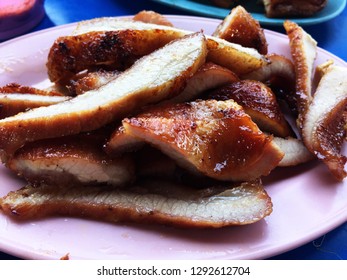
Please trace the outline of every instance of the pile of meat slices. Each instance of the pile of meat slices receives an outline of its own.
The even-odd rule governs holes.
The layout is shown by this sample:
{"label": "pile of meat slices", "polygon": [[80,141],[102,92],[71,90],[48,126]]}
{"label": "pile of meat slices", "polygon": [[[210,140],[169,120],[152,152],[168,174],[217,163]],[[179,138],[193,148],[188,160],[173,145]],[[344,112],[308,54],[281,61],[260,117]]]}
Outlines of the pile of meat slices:
{"label": "pile of meat slices", "polygon": [[[146,223],[158,223],[182,227],[218,227],[255,223],[272,213],[272,203],[260,180],[279,166],[293,166],[317,158],[323,161],[337,180],[343,180],[346,175],[344,167],[347,158],[339,153],[345,137],[345,111],[347,96],[346,68],[336,66],[330,61],[318,67],[316,78],[319,82],[312,95],[313,65],[317,49],[316,42],[297,24],[287,21],[284,26],[288,34],[293,61],[280,55],[267,53],[267,42],[259,23],[239,5],[221,22],[212,36],[174,28],[163,16],[147,11],[137,14],[133,19],[101,18],[79,23],[72,35],[58,38],[50,49],[47,63],[48,75],[55,89],[41,90],[11,83],[1,88],[0,150],[2,160],[5,166],[27,181],[27,186],[0,199],[0,206],[4,214],[20,219],[29,219],[55,215],[70,215],[114,222],[131,221]],[[294,119],[294,125],[289,125],[288,118]],[[284,115],[284,109],[291,114]]]}

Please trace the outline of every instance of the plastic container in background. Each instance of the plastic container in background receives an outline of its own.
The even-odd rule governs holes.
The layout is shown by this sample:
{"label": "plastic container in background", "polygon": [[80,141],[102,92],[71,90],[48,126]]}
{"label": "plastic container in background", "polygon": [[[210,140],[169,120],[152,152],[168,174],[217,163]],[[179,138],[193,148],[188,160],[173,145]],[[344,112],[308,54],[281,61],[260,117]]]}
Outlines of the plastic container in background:
{"label": "plastic container in background", "polygon": [[22,34],[30,30],[38,24],[43,18],[45,14],[44,5],[44,0],[0,0],[0,41],[6,40]]}

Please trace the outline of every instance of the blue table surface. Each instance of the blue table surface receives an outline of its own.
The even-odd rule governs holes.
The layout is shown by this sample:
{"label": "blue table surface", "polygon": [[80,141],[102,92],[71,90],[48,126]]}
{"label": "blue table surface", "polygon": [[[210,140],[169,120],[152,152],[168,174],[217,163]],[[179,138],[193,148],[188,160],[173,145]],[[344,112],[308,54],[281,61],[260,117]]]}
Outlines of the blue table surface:
{"label": "blue table surface", "polygon": [[[134,0],[128,1],[118,0],[104,0],[100,1],[90,0],[58,0],[45,0],[45,6],[46,16],[36,27],[28,32],[32,32],[47,28],[92,18],[104,16],[112,16],[131,15],[143,10],[153,10],[162,14],[181,15],[195,15],[186,11],[163,5],[154,1],[142,0]],[[285,260],[347,260],[347,223],[344,224],[321,237],[294,250],[273,257],[270,259]],[[330,21],[314,25],[304,27],[306,31],[318,42],[318,46],[330,52],[347,61],[347,9],[344,9],[340,15]],[[7,260],[15,260],[19,258],[0,252],[0,259]],[[284,33],[283,27],[266,26],[262,27]]]}

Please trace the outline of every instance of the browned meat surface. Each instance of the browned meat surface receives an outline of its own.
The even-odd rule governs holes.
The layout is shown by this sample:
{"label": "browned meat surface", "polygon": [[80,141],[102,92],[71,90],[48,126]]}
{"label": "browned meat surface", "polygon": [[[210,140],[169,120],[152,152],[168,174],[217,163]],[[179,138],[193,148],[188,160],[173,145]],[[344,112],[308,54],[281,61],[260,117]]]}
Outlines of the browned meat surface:
{"label": "browned meat surface", "polygon": [[170,225],[181,227],[194,227],[198,228],[209,227],[215,228],[233,225],[251,224],[269,215],[272,211],[272,204],[270,198],[259,181],[249,182],[238,185],[217,186],[201,189],[192,189],[188,187],[163,181],[150,181],[125,189],[118,189],[105,187],[85,186],[80,187],[76,186],[62,187],[58,185],[34,187],[29,186],[15,192],[11,192],[6,196],[0,199],[0,207],[4,213],[18,219],[35,219],[55,215],[67,215],[106,221],[111,222],[125,222],[152,223]]}
{"label": "browned meat surface", "polygon": [[301,131],[304,121],[304,117],[312,100],[312,87],[313,67],[314,61],[316,57],[317,51],[317,42],[306,32],[297,24],[288,20],[284,22],[284,26],[288,35],[289,39],[291,53],[293,58],[296,78],[296,82],[295,99],[297,104],[297,108],[298,114],[297,125]]}
{"label": "browned meat surface", "polygon": [[306,114],[302,132],[303,136],[303,140],[308,149],[327,165],[332,174],[340,181],[344,179],[347,174],[344,169],[347,159],[341,152],[341,148],[344,141],[346,131],[345,130],[346,119],[345,118],[345,112],[347,104],[347,68],[332,65],[326,69],[325,73],[321,79],[312,101]]}
{"label": "browned meat surface", "polygon": [[1,87],[0,88],[0,93],[14,93],[27,94],[40,95],[59,96],[64,95],[59,92],[60,91],[50,90],[46,90],[38,89],[33,87],[21,85],[16,83],[11,83]]}
{"label": "browned meat surface", "polygon": [[291,130],[278,104],[275,96],[271,89],[264,84],[260,82],[252,80],[244,80],[232,83],[217,89],[208,94],[207,98],[219,100],[226,100],[231,99],[241,105],[247,114],[249,114],[254,122],[264,131],[269,132],[282,137],[286,137],[292,134]]}
{"label": "browned meat surface", "polygon": [[267,54],[267,46],[268,46],[263,29],[261,27],[258,21],[253,18],[242,6],[237,6],[231,10],[231,11],[218,26],[214,33],[212,35],[226,40],[232,43],[240,44],[245,47],[254,48],[262,54]]}
{"label": "browned meat surface", "polygon": [[107,184],[115,186],[123,186],[133,181],[135,177],[135,167],[132,158],[129,156],[116,157],[110,158],[103,152],[102,147],[105,137],[101,135],[93,133],[91,134],[86,134],[43,140],[27,144],[16,152],[6,163],[6,166],[19,176],[24,178],[32,184],[37,185],[42,183],[47,184],[67,185],[72,184]]}
{"label": "browned meat surface", "polygon": [[206,42],[204,36],[200,33],[195,33],[175,41],[139,60],[129,69],[121,74],[115,79],[95,90],[90,91],[64,102],[45,107],[36,108],[24,113],[15,116],[0,120],[0,149],[9,155],[26,143],[38,140],[74,134],[97,129],[111,122],[137,110],[147,104],[154,103],[173,96],[181,92],[187,81],[205,61],[206,53]]}
{"label": "browned meat surface", "polygon": [[273,142],[272,137],[264,135],[257,126],[238,104],[231,100],[224,101],[208,100],[173,105],[161,106],[148,111],[132,118],[123,120],[123,125],[128,133],[157,147],[166,154],[175,159],[178,164],[191,172],[208,176],[215,179],[240,181],[254,179],[269,174],[272,169],[276,167],[284,155]]}
{"label": "browned meat surface", "polygon": [[323,9],[327,5],[327,0],[263,0],[265,8],[266,14],[268,17],[282,17],[286,18],[294,16],[295,17],[306,17],[311,16]]}

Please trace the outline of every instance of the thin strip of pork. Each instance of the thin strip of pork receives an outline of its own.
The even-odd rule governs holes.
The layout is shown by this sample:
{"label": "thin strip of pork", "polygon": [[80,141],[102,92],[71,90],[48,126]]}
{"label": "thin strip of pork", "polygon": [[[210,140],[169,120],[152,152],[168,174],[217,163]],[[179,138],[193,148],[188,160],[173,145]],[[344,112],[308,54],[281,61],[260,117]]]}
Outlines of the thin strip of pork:
{"label": "thin strip of pork", "polygon": [[15,115],[18,113],[26,111],[29,109],[31,109],[43,106],[47,106],[58,103],[63,102],[68,100],[70,98],[63,96],[49,96],[32,94],[28,93],[24,94],[20,93],[14,93],[4,94],[0,93],[0,119]]}
{"label": "thin strip of pork", "polygon": [[142,223],[161,224],[179,227],[200,228],[212,227],[217,228],[234,225],[252,224],[269,215],[272,211],[272,203],[270,198],[259,181],[243,183],[239,185],[222,187],[215,186],[203,189],[194,189],[184,186],[162,181],[154,182],[150,181],[125,189],[85,186],[81,187],[75,186],[67,187],[55,186],[44,186],[34,187],[28,186],[20,190],[12,192],[0,199],[0,208],[5,214],[17,219],[24,220],[36,219],[49,216],[64,215],[114,222],[133,222]]}
{"label": "thin strip of pork", "polygon": [[147,104],[154,103],[173,96],[181,92],[187,81],[205,61],[206,53],[206,42],[204,36],[200,33],[195,33],[173,42],[139,60],[129,69],[121,74],[115,79],[95,90],[91,90],[69,100],[58,104],[34,109],[0,121],[0,149],[5,151],[5,154],[10,154],[27,142],[43,139],[75,134],[85,131],[95,130],[132,112]]}
{"label": "thin strip of pork", "polygon": [[251,14],[246,11],[243,7],[239,5],[231,10],[231,11],[223,20],[217,27],[217,28],[212,35],[226,40],[230,42],[239,44],[245,47],[255,48],[262,54],[267,54],[267,43],[264,32],[260,25],[258,21],[253,18]]}
{"label": "thin strip of pork", "polygon": [[178,95],[173,98],[163,102],[166,103],[180,103],[184,102],[191,101],[198,98],[203,92],[214,89],[227,84],[239,81],[238,77],[235,73],[230,70],[226,68],[210,62],[207,62],[199,68],[199,69],[187,82],[185,89]]}
{"label": "thin strip of pork", "polygon": [[[267,59],[252,48],[247,48],[237,44],[231,43],[225,40],[215,37],[206,35],[207,40],[207,44],[209,51],[208,56],[208,60],[217,64],[225,67],[233,71],[239,75],[248,73],[257,69],[268,63]],[[156,42],[156,36],[167,36],[181,37],[191,33],[191,31],[155,24],[145,23],[137,21],[128,20],[117,18],[100,18],[92,20],[83,21],[78,24],[72,35],[77,36],[92,32],[104,32],[102,33],[124,31],[138,33],[138,31],[144,32],[144,34],[152,34],[152,40]],[[138,45],[133,47],[142,51],[141,46],[142,45],[148,44],[148,42],[137,42],[140,40],[133,37],[138,41],[134,42]],[[59,56],[62,58],[71,59],[63,53],[70,50],[61,49]],[[63,64],[71,64],[67,61],[59,61],[55,62],[65,67]],[[57,72],[57,76],[65,76],[64,72],[61,71]],[[143,49],[147,49],[151,46],[142,46]],[[108,45],[113,44],[114,43],[108,41]],[[127,41],[128,44],[134,44],[130,41]],[[128,52],[131,50],[127,47]],[[74,54],[73,58],[76,63]],[[92,35],[90,38],[93,41]],[[59,66],[60,67],[63,71],[63,67]],[[51,66],[54,67],[53,63]]]}
{"label": "thin strip of pork", "polygon": [[341,154],[341,149],[345,135],[345,117],[344,113],[347,105],[347,68],[331,65],[326,71],[321,79],[313,98],[312,102],[308,109],[302,131],[303,137],[303,141],[310,151],[315,154],[317,158],[323,161],[337,180],[343,180],[347,174],[344,168],[347,158]]}
{"label": "thin strip of pork", "polygon": [[219,100],[225,100],[232,99],[240,105],[242,106],[246,113],[250,115],[252,119],[263,131],[272,133],[277,136],[286,137],[293,134],[282,112],[274,94],[271,89],[261,82],[252,80],[241,80],[241,81],[232,83],[221,87],[209,93],[206,98],[209,98]]}
{"label": "thin strip of pork", "polygon": [[274,137],[274,141],[278,146],[284,154],[284,156],[278,166],[281,167],[293,166],[307,162],[315,158],[311,152],[309,151],[301,140],[295,138],[289,137],[288,138]]}
{"label": "thin strip of pork", "polygon": [[231,100],[224,101],[208,100],[172,105],[160,106],[132,118],[123,120],[123,125],[128,133],[153,145],[169,156],[176,160],[178,165],[196,174],[202,174],[218,180],[237,181],[251,180],[270,173],[272,169],[276,167],[284,155],[270,137],[262,133],[257,126],[238,104]]}
{"label": "thin strip of pork", "polygon": [[304,120],[305,115],[308,109],[309,105],[312,100],[312,89],[313,69],[313,65],[316,57],[317,51],[317,42],[306,32],[297,24],[291,21],[287,20],[283,23],[289,39],[290,47],[291,54],[293,58],[296,78],[296,89],[295,93],[298,111],[298,115],[297,124],[299,129],[301,130],[303,126]]}
{"label": "thin strip of pork", "polygon": [[135,167],[131,156],[114,157],[110,158],[103,152],[102,147],[105,138],[95,133],[84,134],[37,141],[26,145],[20,149],[6,162],[6,166],[16,174],[34,185],[38,185],[42,183],[47,184],[67,185],[72,184],[107,184],[118,187],[126,185],[133,181],[135,174]]}
{"label": "thin strip of pork", "polygon": [[152,23],[160,25],[169,26],[173,27],[173,24],[164,16],[158,13],[153,11],[152,11],[145,10],[141,11],[135,15],[134,14],[133,20],[148,23]]}
{"label": "thin strip of pork", "polygon": [[16,83],[11,83],[1,87],[0,88],[0,93],[10,93],[31,94],[45,96],[47,95],[52,96],[62,96],[63,94],[58,91],[54,90],[45,90],[32,87],[28,86],[21,85]]}

